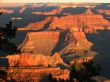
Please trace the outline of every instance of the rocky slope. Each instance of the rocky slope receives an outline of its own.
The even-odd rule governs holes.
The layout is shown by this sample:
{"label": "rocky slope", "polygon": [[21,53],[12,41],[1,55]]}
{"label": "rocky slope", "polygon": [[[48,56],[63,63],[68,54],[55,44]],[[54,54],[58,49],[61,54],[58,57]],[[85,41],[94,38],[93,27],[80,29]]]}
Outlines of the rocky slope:
{"label": "rocky slope", "polygon": [[25,66],[29,66],[34,67],[32,66],[41,67],[56,67],[61,64],[63,67],[63,65],[66,66],[66,65],[63,61],[59,54],[57,53],[56,53],[52,56],[46,56],[42,54],[38,53],[39,54],[24,53],[20,54],[12,55],[7,56],[9,62],[9,66],[22,66],[20,67]]}
{"label": "rocky slope", "polygon": [[110,15],[110,10],[108,9],[100,9],[96,11],[100,12],[99,13],[103,14]]}
{"label": "rocky slope", "polygon": [[[52,16],[48,17],[44,20],[37,23],[32,23],[27,26],[28,27],[22,28],[25,29],[29,29],[27,30],[31,29],[36,30],[44,27],[45,29],[45,25],[48,24],[47,28],[48,26],[48,30],[49,29],[53,30],[57,28],[64,30],[68,28],[71,28],[75,31],[82,31],[87,33],[90,32],[94,32],[96,30],[102,29],[101,30],[105,29],[105,27],[110,27],[110,22],[108,20],[104,19],[104,18],[103,16],[99,14],[95,14],[89,9],[87,9],[84,13],[80,14],[76,14],[64,16],[59,17],[61,18],[54,16]],[[51,11],[50,13],[52,13]]]}
{"label": "rocky slope", "polygon": [[88,52],[91,51],[92,43],[87,40],[85,36],[84,32],[71,32],[71,30],[64,30],[66,31],[58,32],[49,31],[41,32],[29,32],[26,37],[22,44],[20,46],[21,52],[24,53],[41,53],[45,55],[54,55],[57,51],[61,56],[62,54],[62,56],[64,60],[68,60],[68,62],[72,61],[74,58],[75,54],[78,55],[78,54],[82,54],[82,56],[85,55],[85,51],[87,51],[86,54],[95,54],[92,52]]}
{"label": "rocky slope", "polygon": [[76,15],[75,15],[61,16],[63,17],[59,18],[56,17],[52,23],[50,25],[51,28],[54,29],[57,27],[58,27],[62,29],[70,28],[72,27],[75,28],[73,27],[82,28],[83,25],[87,25],[85,26],[96,29],[103,29],[103,27],[108,25],[109,27],[110,25],[109,21],[108,21],[105,19],[104,19],[102,15],[98,14],[91,13],[93,12],[89,9],[87,10],[82,14]]}
{"label": "rocky slope", "polygon": [[[18,69],[10,68],[7,70],[10,75],[11,73],[12,78],[16,79],[17,81],[21,81],[20,82],[25,80],[25,81],[29,80],[27,81],[32,80],[30,81],[34,80],[34,82],[49,82],[48,77],[48,76],[51,72],[53,78],[59,79],[63,79],[65,80],[69,79],[69,70],[68,70],[64,68],[69,66],[68,65],[64,63],[62,59],[58,53],[56,53],[52,56],[44,56],[43,54],[37,53],[39,54],[25,53],[21,53],[23,54],[19,54],[11,55],[7,56],[8,60],[9,66],[19,67]],[[15,75],[13,77],[13,74],[17,74]],[[61,70],[64,69],[66,70]],[[30,68],[32,69],[29,69]]]}
{"label": "rocky slope", "polygon": [[25,6],[21,7],[21,9],[19,11],[19,13],[23,13],[24,11],[25,9],[26,11],[26,6]]}
{"label": "rocky slope", "polygon": [[1,8],[3,9],[0,9],[0,13],[1,12],[5,13],[10,14],[14,12],[14,10],[5,9]]}
{"label": "rocky slope", "polygon": [[21,45],[21,51],[27,53],[42,53],[47,55],[51,55],[52,51],[56,45],[59,40],[59,37],[60,33],[58,32],[31,32],[29,33],[28,33],[24,41]]}
{"label": "rocky slope", "polygon": [[54,17],[53,16],[49,16],[42,21],[34,23],[31,23],[27,26],[22,28],[18,28],[18,30],[39,30],[43,28],[45,29],[45,27],[48,27],[48,23],[52,22],[52,21]]}
{"label": "rocky slope", "polygon": [[61,13],[62,12],[62,8],[57,8],[59,9],[55,9],[49,12],[32,12],[32,14],[36,14],[37,15],[41,14],[44,15],[56,15]]}

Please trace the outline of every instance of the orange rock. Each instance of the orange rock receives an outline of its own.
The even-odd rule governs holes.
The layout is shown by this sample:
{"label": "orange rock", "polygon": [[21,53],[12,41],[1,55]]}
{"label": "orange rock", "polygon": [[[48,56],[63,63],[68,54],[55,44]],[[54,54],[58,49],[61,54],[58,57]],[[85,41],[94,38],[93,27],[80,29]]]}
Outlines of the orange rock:
{"label": "orange rock", "polygon": [[98,9],[100,10],[96,10],[100,13],[104,13],[108,15],[110,15],[110,10],[108,9]]}
{"label": "orange rock", "polygon": [[53,67],[57,67],[58,64],[67,65],[65,64],[64,63],[62,59],[58,53],[55,53],[52,57],[50,56],[43,56],[45,55],[38,53],[40,54],[31,54],[27,53],[23,53],[21,54],[13,55],[7,56],[7,57],[9,61],[9,65],[12,66],[35,66],[40,67],[38,66],[42,67],[46,67],[50,66]]}
{"label": "orange rock", "polygon": [[23,12],[26,8],[26,6],[23,6],[19,12],[19,13],[23,13]]}
{"label": "orange rock", "polygon": [[[46,27],[45,26],[49,21],[50,23],[48,27],[48,29],[54,29],[59,28],[64,30],[70,28],[71,28],[75,31],[80,31],[80,32],[82,31],[86,33],[90,32],[94,32],[96,30],[105,29],[105,25],[106,26],[110,27],[110,22],[108,20],[104,19],[104,18],[103,16],[99,14],[94,14],[90,9],[86,9],[88,10],[84,12],[84,13],[76,15],[77,14],[71,15],[63,16],[59,18],[54,16],[50,16],[45,19],[44,20],[37,23],[32,23],[27,26],[28,27],[23,28],[27,30],[31,29],[36,30]],[[49,14],[53,14],[51,13],[55,14],[55,13],[52,12],[56,11],[61,9],[57,9],[50,12],[50,13],[48,12],[43,13],[41,12],[37,12],[37,14],[46,14],[44,13]],[[84,27],[85,26],[87,27]]]}
{"label": "orange rock", "polygon": [[32,14],[33,14],[40,15],[38,14],[47,15],[52,15],[61,14],[59,13],[63,10],[59,8],[57,9],[55,9],[51,11],[47,12],[32,12]]}
{"label": "orange rock", "polygon": [[20,47],[21,48],[21,52],[28,53],[32,53],[30,52],[37,53],[42,53],[47,55],[51,55],[52,51],[55,47],[57,43],[59,40],[59,38],[60,32],[50,32],[47,31],[43,32],[31,32],[27,34],[26,38],[23,42]]}
{"label": "orange rock", "polygon": [[15,12],[13,10],[1,9],[0,8],[0,12],[7,13],[9,14]]}

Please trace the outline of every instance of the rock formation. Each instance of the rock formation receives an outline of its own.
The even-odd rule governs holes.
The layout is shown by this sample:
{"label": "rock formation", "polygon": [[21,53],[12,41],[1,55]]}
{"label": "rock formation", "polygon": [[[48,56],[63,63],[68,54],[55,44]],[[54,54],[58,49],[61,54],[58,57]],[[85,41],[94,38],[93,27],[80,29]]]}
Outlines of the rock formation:
{"label": "rock formation", "polygon": [[42,53],[48,55],[50,55],[52,50],[53,50],[59,40],[59,37],[60,33],[58,32],[50,32],[46,31],[48,32],[31,32],[27,34],[26,38],[22,44],[21,45],[21,51],[27,53]]}
{"label": "rock formation", "polygon": [[23,13],[26,8],[26,6],[24,6],[20,9],[19,13]]}
{"label": "rock formation", "polygon": [[32,66],[41,67],[56,67],[60,64],[66,66],[66,65],[63,61],[59,54],[57,53],[56,53],[52,56],[44,56],[44,55],[39,53],[37,54],[26,53],[22,53],[22,54],[11,55],[7,56],[9,62],[9,66],[19,66],[20,67],[25,66],[29,66],[34,67]]}
{"label": "rock formation", "polygon": [[4,8],[0,9],[0,13],[1,12],[5,13],[10,14],[14,12],[14,10],[12,10],[2,9]]}
{"label": "rock formation", "polygon": [[48,16],[50,17],[45,18],[43,21],[34,23],[30,23],[28,26],[21,28],[17,29],[20,30],[37,30],[41,29],[45,27],[47,23],[52,22],[52,21],[54,17],[52,16]]}
{"label": "rock formation", "polygon": [[[53,30],[57,28],[65,30],[65,29],[70,28],[71,28],[75,31],[81,31],[86,33],[90,33],[95,31],[96,30],[105,29],[105,26],[110,27],[110,22],[108,20],[104,19],[104,18],[103,16],[99,14],[95,14],[89,9],[87,9],[84,13],[76,15],[77,14],[71,15],[63,16],[59,18],[55,16],[50,16],[48,17],[44,20],[40,22],[34,23],[29,24],[27,27],[23,28],[24,29],[28,29],[28,30],[30,29],[37,30],[44,27],[45,29],[45,25],[48,24],[48,28]],[[54,10],[52,11],[58,11],[56,10],[58,9]],[[49,12],[52,13],[54,12]],[[49,24],[47,23],[50,22]],[[38,11],[37,13],[39,13]]]}
{"label": "rock formation", "polygon": [[62,9],[60,8],[56,9],[55,9],[49,12],[32,12],[32,14],[33,14],[40,15],[38,14],[47,15],[56,15],[61,13]]}
{"label": "rock formation", "polygon": [[110,10],[108,9],[100,9],[96,11],[100,12],[99,13],[103,14],[110,15]]}
{"label": "rock formation", "polygon": [[90,49],[92,45],[92,43],[87,40],[85,35],[84,32],[73,32],[73,36],[75,37],[76,41],[76,45],[72,47],[74,47],[74,49],[76,49],[81,50],[79,49],[84,50],[90,50]]}
{"label": "rock formation", "polygon": [[[68,69],[62,70],[61,69],[57,67],[58,68],[41,68],[27,69],[26,68],[22,69],[19,68],[18,70],[14,69],[10,69],[9,68],[8,73],[12,74],[9,76],[12,76],[12,78],[13,78],[18,81],[22,82],[26,81],[25,82],[29,81],[40,82],[50,82],[48,78],[50,77],[48,77],[50,73],[52,76],[52,78],[56,78],[57,80],[62,79],[66,80],[69,79],[69,73],[70,73]],[[16,77],[15,75],[13,76],[13,74],[16,74]]]}
{"label": "rock formation", "polygon": [[26,35],[25,39],[21,45],[19,46],[21,50],[21,52],[26,53],[43,53],[45,55],[52,55],[56,52],[60,53],[62,55],[66,53],[70,53],[71,50],[74,50],[75,52],[80,51],[90,50],[92,45],[92,43],[87,40],[85,36],[84,32],[73,32],[72,30],[72,33],[70,29],[70,31],[66,30],[67,31],[59,32],[48,31],[40,32],[30,32]]}
{"label": "rock formation", "polygon": [[104,19],[102,15],[98,14],[96,14],[92,13],[92,11],[88,9],[87,11],[82,14],[77,15],[73,15],[63,16],[61,18],[57,18],[57,16],[50,25],[51,28],[54,29],[57,27],[62,28],[60,29],[65,29],[73,27],[74,29],[74,27],[81,28],[83,27],[83,25],[87,26],[89,28],[100,29],[104,29],[104,26],[110,26],[109,20],[108,22],[106,19]]}

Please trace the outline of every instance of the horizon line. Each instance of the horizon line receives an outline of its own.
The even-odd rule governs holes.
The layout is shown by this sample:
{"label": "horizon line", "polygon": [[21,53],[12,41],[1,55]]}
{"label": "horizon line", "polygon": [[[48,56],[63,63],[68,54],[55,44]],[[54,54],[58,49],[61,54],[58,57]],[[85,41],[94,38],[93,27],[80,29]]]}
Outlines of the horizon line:
{"label": "horizon line", "polygon": [[30,1],[25,0],[21,0],[23,1],[19,0],[15,1],[17,0],[0,0],[0,3],[110,3],[110,0],[30,0],[32,1],[28,0]]}

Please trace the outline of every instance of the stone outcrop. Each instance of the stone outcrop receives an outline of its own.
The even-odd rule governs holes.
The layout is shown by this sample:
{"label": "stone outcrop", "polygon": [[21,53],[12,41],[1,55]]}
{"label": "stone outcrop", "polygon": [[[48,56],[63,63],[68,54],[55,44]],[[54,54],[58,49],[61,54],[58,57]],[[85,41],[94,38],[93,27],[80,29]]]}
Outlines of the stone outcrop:
{"label": "stone outcrop", "polygon": [[75,47],[74,45],[73,48],[76,49],[81,50],[79,49],[84,50],[90,50],[90,49],[93,44],[87,40],[85,35],[84,32],[73,32],[73,36],[75,37],[76,41]]}
{"label": "stone outcrop", "polygon": [[[45,28],[45,25],[48,24],[48,29],[55,30],[57,28],[64,30],[70,28],[74,30],[75,31],[89,33],[95,32],[93,31],[97,30],[101,30],[105,29],[106,25],[108,27],[110,27],[110,22],[108,20],[104,19],[104,18],[103,16],[99,14],[95,14],[89,9],[87,9],[84,13],[80,14],[76,14],[72,15],[63,16],[59,18],[55,16],[50,16],[48,17],[42,21],[36,23],[32,23],[27,26],[28,27],[21,28],[19,29],[30,30],[28,29],[32,30],[31,29],[35,30],[39,30],[40,29]],[[48,13],[48,14],[50,13],[46,12],[42,14]],[[38,12],[36,13],[41,14],[41,11],[40,13]],[[58,9],[54,10],[52,11],[58,11],[56,10]],[[54,12],[49,12],[52,13]]]}
{"label": "stone outcrop", "polygon": [[11,55],[7,56],[9,62],[9,66],[17,66],[21,67],[24,66],[29,66],[44,67],[56,67],[60,64],[64,65],[65,67],[66,65],[63,61],[59,54],[57,53],[56,53],[52,56],[44,56],[44,55],[39,53],[37,54],[33,54],[29,53],[31,54],[27,53],[23,53],[21,54]]}
{"label": "stone outcrop", "polygon": [[10,14],[14,12],[14,10],[12,10],[2,9],[4,8],[0,9],[0,13],[1,12],[5,13]]}
{"label": "stone outcrop", "polygon": [[[66,80],[69,79],[69,72],[70,74],[69,70],[65,69],[66,70],[62,70],[59,68],[41,68],[27,69],[23,68],[25,69],[20,69],[16,70],[14,69],[10,69],[9,68],[8,73],[11,73],[10,77],[12,74],[12,78],[16,79],[17,81],[17,82],[21,81],[19,82],[24,82],[25,80],[25,82],[29,81],[40,82],[50,82],[48,78],[49,74],[53,75],[52,76],[52,78],[56,78],[57,80],[62,79]],[[15,74],[17,75],[13,77],[13,74]]]}
{"label": "stone outcrop", "polygon": [[110,10],[108,9],[98,9],[97,11],[102,14],[110,15]]}
{"label": "stone outcrop", "polygon": [[37,8],[40,7],[41,7],[45,4],[38,4],[34,3],[33,5],[32,3],[31,9]]}
{"label": "stone outcrop", "polygon": [[31,32],[27,34],[25,39],[21,45],[20,48],[21,48],[21,52],[28,53],[42,53],[47,55],[51,55],[52,54],[52,50],[54,49],[56,45],[59,40],[59,37],[60,33],[58,32],[50,32],[46,31],[44,32]]}
{"label": "stone outcrop", "polygon": [[88,9],[87,11],[82,14],[77,15],[73,15],[63,16],[60,18],[56,18],[58,17],[54,18],[54,19],[52,23],[50,25],[51,28],[54,29],[57,27],[62,28],[60,29],[65,29],[73,27],[74,29],[74,27],[81,28],[85,25],[86,26],[89,28],[100,29],[104,29],[104,26],[110,26],[109,20],[108,22],[106,19],[104,19],[102,15],[98,14],[96,14],[92,13],[92,11]]}
{"label": "stone outcrop", "polygon": [[31,23],[27,26],[22,28],[17,29],[19,30],[38,30],[44,28],[46,24],[52,21],[54,17],[52,16],[50,16],[48,17],[42,21],[41,22]]}
{"label": "stone outcrop", "polygon": [[[30,32],[26,35],[25,39],[21,45],[19,46],[21,50],[21,52],[26,53],[42,53],[46,55],[53,55],[53,53],[58,52],[61,54],[64,54],[66,51],[66,53],[70,51],[70,49],[73,49],[74,51],[77,50],[75,51],[80,50],[90,50],[90,49],[92,45],[92,43],[87,40],[84,32],[73,32],[73,31],[71,32],[66,31],[62,32],[54,32],[50,31],[47,31],[43,32]],[[69,30],[71,31],[71,29]]]}
{"label": "stone outcrop", "polygon": [[26,6],[24,6],[20,9],[19,13],[23,13],[24,11],[25,9],[26,11]]}
{"label": "stone outcrop", "polygon": [[43,15],[56,15],[61,13],[62,9],[60,8],[56,9],[55,9],[49,12],[32,12],[32,14],[33,14],[40,15],[38,14]]}

